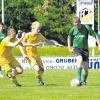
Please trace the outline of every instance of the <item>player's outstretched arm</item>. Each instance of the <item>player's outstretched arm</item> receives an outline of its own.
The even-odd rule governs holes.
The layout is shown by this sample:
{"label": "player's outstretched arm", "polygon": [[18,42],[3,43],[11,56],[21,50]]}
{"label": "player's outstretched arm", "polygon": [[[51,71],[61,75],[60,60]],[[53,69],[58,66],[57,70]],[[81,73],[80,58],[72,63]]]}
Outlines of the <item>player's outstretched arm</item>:
{"label": "player's outstretched arm", "polygon": [[100,38],[99,40],[97,36],[96,39],[99,51],[100,51]]}
{"label": "player's outstretched arm", "polygon": [[58,43],[57,41],[51,40],[46,39],[45,42],[47,42],[49,44],[54,45],[60,47],[65,47],[63,45]]}
{"label": "player's outstretched arm", "polygon": [[27,46],[39,46],[41,44],[39,43],[33,43],[35,44],[27,43],[22,43],[24,47]]}
{"label": "player's outstretched arm", "polygon": [[23,46],[21,45],[23,44],[19,45],[18,46],[21,53],[24,58],[27,58],[27,54],[26,56]]}
{"label": "player's outstretched arm", "polygon": [[7,46],[15,47],[16,46],[20,43],[23,38],[25,34],[23,31],[22,36],[22,37],[16,41],[14,42],[9,42],[9,44]]}

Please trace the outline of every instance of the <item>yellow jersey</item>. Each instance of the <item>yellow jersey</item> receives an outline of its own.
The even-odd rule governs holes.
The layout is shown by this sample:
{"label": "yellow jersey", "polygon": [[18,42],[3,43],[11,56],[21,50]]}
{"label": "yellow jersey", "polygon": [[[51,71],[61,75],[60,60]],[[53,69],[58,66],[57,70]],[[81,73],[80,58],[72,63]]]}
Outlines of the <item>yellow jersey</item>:
{"label": "yellow jersey", "polygon": [[7,46],[11,40],[8,38],[4,38],[0,44],[0,63],[7,63],[11,62],[14,57],[13,56],[11,50],[12,52],[12,47],[9,47]]}
{"label": "yellow jersey", "polygon": [[[24,43],[28,43],[32,44],[37,43],[42,40],[43,40],[47,39],[40,33],[36,34],[32,34],[32,32],[30,32],[26,34],[25,35],[22,41]],[[29,56],[37,57],[37,46],[26,46],[25,48],[24,46],[25,53]]]}

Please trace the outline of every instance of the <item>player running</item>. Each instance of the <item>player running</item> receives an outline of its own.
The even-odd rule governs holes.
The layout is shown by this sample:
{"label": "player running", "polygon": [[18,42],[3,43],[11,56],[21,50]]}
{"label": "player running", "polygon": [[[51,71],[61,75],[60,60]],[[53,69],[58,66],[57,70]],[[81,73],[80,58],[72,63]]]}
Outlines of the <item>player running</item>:
{"label": "player running", "polygon": [[[24,50],[23,55],[27,60],[32,67],[34,68],[36,77],[38,79],[38,83],[41,85],[44,85],[44,83],[42,79],[42,75],[44,71],[43,65],[41,59],[38,55],[37,48],[37,46],[27,46],[22,50]],[[31,28],[31,32],[25,34],[25,36],[22,41],[23,45],[26,46],[24,45],[39,43],[40,41],[44,42],[43,41],[50,43],[48,44],[54,44],[54,45],[62,47],[63,46],[54,41],[48,40],[40,33],[40,30],[41,26],[40,28],[40,23],[36,21],[32,23]]]}
{"label": "player running", "polygon": [[15,58],[12,54],[11,49],[19,44],[21,40],[22,40],[24,35],[22,35],[22,36],[19,40],[15,41],[16,33],[14,29],[12,28],[11,27],[8,31],[7,36],[1,41],[0,48],[0,66],[2,66],[6,72],[8,77],[12,79],[13,83],[17,86],[21,86],[18,82],[16,78],[16,75],[20,74],[24,71],[23,70],[20,64]]}
{"label": "player running", "polygon": [[[77,77],[77,78],[80,82],[80,86],[82,85],[86,85],[86,81],[88,76],[88,68],[89,64],[88,66],[89,60],[88,45],[88,35],[90,35],[96,38],[97,36],[100,40],[100,35],[96,33],[87,25],[82,25],[80,19],[78,17],[74,17],[73,19],[73,23],[74,25],[69,32],[68,37],[68,43],[69,51],[73,52],[76,56],[77,62],[76,61],[77,67],[76,71]],[[81,73],[82,75],[82,80],[81,77]],[[72,42],[72,46],[71,48],[71,44]]]}
{"label": "player running", "polygon": [[[6,36],[4,32],[3,31],[3,23],[0,22],[0,44],[1,42],[5,37]],[[0,69],[0,76],[2,79],[3,76],[1,66]]]}

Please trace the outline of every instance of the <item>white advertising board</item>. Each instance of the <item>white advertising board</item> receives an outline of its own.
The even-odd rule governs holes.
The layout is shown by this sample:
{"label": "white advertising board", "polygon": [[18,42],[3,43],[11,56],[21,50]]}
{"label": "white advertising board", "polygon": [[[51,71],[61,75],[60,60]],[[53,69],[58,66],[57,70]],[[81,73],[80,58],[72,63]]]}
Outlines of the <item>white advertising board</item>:
{"label": "white advertising board", "polygon": [[[45,70],[50,69],[75,69],[76,68],[76,64],[75,61],[76,63],[76,58],[74,57],[41,57],[43,64]],[[90,57],[89,60],[89,69],[100,69],[100,57]],[[21,66],[25,69],[31,69],[32,68],[26,61],[23,57],[16,57],[16,59],[20,62]]]}

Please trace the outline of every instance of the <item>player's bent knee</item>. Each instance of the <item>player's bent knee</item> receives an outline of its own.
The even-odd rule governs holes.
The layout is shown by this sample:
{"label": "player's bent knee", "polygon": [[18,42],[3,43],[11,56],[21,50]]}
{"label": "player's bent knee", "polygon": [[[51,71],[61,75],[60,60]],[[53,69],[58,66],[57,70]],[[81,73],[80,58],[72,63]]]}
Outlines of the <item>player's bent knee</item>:
{"label": "player's bent knee", "polygon": [[23,72],[23,68],[21,67],[16,67],[17,74],[22,74]]}
{"label": "player's bent knee", "polygon": [[11,69],[7,72],[7,76],[10,78],[14,76],[16,76],[16,72],[15,69]]}
{"label": "player's bent knee", "polygon": [[7,72],[7,75],[10,79],[12,77],[11,72]]}
{"label": "player's bent knee", "polygon": [[35,65],[34,68],[35,71],[39,71],[40,69],[38,65]]}

